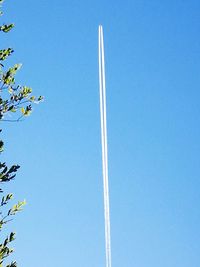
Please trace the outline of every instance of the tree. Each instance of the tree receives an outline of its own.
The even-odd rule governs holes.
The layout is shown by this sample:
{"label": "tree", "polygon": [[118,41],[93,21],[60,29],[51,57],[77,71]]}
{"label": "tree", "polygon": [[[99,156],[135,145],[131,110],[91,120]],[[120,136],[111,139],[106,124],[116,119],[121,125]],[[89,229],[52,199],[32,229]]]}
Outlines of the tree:
{"label": "tree", "polygon": [[[11,47],[0,50],[0,122],[4,126],[3,122],[14,121],[19,121],[28,116],[29,116],[32,110],[32,104],[41,102],[43,98],[41,96],[37,97],[32,95],[32,89],[27,86],[23,86],[16,84],[15,77],[17,72],[20,68],[22,64],[16,64],[11,67],[6,69],[5,65],[5,61],[9,58],[14,51]],[[9,208],[10,201],[13,197],[13,193],[8,193],[10,194],[3,195],[0,201],[0,229],[1,233],[7,223],[11,221],[13,216],[22,209],[26,201],[20,201],[16,204]],[[0,162],[0,187],[5,183],[9,182],[14,179],[18,170],[20,166],[16,164],[9,166],[4,162]],[[0,267],[1,267],[5,264],[5,260],[14,250],[10,248],[10,244],[15,238],[15,234],[16,233],[12,232],[5,236],[0,244]],[[0,26],[0,30],[2,34],[7,34],[14,26],[14,24],[4,24]],[[0,140],[0,153],[2,153],[4,149],[4,144],[2,140]],[[15,267],[17,266],[16,262],[12,262],[5,267]],[[0,8],[3,2],[3,0],[0,0]],[[3,192],[2,188],[0,188],[1,195]],[[0,9],[0,16],[3,14]],[[11,120],[8,114],[12,115]],[[0,133],[2,130],[0,128]]]}

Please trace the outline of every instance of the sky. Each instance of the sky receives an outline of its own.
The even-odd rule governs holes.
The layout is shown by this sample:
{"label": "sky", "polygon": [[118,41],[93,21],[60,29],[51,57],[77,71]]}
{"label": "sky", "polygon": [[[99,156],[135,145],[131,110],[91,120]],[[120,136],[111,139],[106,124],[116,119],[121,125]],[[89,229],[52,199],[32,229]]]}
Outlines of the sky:
{"label": "sky", "polygon": [[112,260],[112,267],[198,267],[200,263],[200,123],[200,49],[200,4],[199,0],[153,1],[142,0],[106,1],[79,0],[69,1],[62,0],[52,1],[8,1],[4,3],[4,15],[1,22],[15,22],[15,28],[7,35],[1,35],[1,46],[14,48],[15,52],[9,60],[10,65],[23,62],[23,67],[17,75],[17,82],[31,86],[35,95],[44,95],[45,101],[34,108],[33,114],[23,122],[2,124],[5,150],[1,157],[10,164],[17,163],[22,165],[15,181],[6,186],[5,191],[14,193],[16,201],[26,199],[27,204],[23,211],[10,224],[9,228],[17,232],[14,258],[21,267],[32,267],[41,266],[100,267],[105,266],[103,196],[99,102],[98,63],[98,25],[103,24],[106,66],[107,108],[108,142]]}

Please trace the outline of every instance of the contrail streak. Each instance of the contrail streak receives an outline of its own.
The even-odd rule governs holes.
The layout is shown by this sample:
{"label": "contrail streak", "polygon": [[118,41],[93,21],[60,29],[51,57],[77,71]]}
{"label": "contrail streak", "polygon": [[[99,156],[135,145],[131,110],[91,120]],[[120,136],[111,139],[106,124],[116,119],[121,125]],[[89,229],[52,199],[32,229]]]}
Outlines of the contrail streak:
{"label": "contrail streak", "polygon": [[101,127],[101,131],[102,153],[102,160],[103,178],[104,200],[104,207],[105,229],[105,235],[106,257],[106,267],[111,267],[111,248],[110,227],[110,221],[109,200],[109,196],[108,175],[108,159],[107,138],[107,129],[106,108],[106,96],[105,75],[105,70],[104,51],[103,30],[101,24],[99,27],[99,77],[100,99],[100,109]]}

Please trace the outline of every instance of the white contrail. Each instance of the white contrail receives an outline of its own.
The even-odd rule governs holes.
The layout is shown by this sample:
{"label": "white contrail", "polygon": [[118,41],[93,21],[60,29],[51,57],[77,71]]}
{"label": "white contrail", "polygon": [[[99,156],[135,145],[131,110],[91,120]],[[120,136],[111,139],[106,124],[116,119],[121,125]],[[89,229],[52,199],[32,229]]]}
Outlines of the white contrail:
{"label": "white contrail", "polygon": [[106,108],[106,96],[105,75],[105,69],[104,52],[103,31],[101,24],[99,27],[99,77],[100,99],[100,108],[101,126],[101,130],[102,152],[102,164],[103,172],[104,206],[105,228],[105,235],[106,257],[106,267],[111,267],[111,248],[110,227],[110,221],[109,200],[109,196],[108,175],[108,159],[107,138],[107,129]]}

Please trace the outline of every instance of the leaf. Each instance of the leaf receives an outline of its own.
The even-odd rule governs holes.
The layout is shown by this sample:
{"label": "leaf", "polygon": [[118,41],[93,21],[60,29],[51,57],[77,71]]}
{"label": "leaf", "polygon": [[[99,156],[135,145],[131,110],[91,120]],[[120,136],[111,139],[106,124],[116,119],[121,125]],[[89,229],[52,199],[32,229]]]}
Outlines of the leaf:
{"label": "leaf", "polygon": [[14,24],[5,24],[1,26],[0,27],[0,31],[2,31],[6,33],[10,31],[14,26]]}
{"label": "leaf", "polygon": [[31,96],[30,99],[31,102],[34,102],[35,100],[35,96]]}
{"label": "leaf", "polygon": [[11,241],[15,240],[15,233],[13,232],[11,232],[9,238],[9,242],[13,242]]}
{"label": "leaf", "polygon": [[0,60],[3,61],[4,60],[14,52],[15,51],[11,48],[6,48],[8,49],[4,49],[0,50]]}
{"label": "leaf", "polygon": [[8,91],[11,95],[13,93],[13,89],[10,87],[9,87]]}
{"label": "leaf", "polygon": [[20,109],[22,114],[24,115],[25,114],[25,110],[23,106],[21,109]]}
{"label": "leaf", "polygon": [[38,99],[38,101],[40,101],[44,100],[44,97],[43,96],[39,96]]}
{"label": "leaf", "polygon": [[26,202],[25,200],[20,202],[19,202],[12,207],[8,212],[8,215],[15,215],[17,211],[18,212],[21,211],[23,206],[27,203]]}
{"label": "leaf", "polygon": [[3,146],[4,144],[2,140],[0,140],[0,154],[3,150]]}

